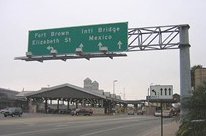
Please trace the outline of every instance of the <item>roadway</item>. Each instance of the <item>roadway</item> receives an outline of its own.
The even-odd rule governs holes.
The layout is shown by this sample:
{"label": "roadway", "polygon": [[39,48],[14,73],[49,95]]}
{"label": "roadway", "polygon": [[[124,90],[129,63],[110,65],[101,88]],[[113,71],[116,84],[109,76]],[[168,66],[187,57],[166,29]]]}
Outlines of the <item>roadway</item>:
{"label": "roadway", "polygon": [[[19,118],[19,117],[0,118],[0,136],[147,136],[155,131],[159,130],[160,126],[160,118],[149,116],[140,116],[134,115],[126,116],[128,115],[114,116],[75,116],[63,115],[59,116],[55,115],[50,115],[48,116],[43,116],[27,117],[27,116]],[[172,121],[172,119],[164,119],[164,125]]]}

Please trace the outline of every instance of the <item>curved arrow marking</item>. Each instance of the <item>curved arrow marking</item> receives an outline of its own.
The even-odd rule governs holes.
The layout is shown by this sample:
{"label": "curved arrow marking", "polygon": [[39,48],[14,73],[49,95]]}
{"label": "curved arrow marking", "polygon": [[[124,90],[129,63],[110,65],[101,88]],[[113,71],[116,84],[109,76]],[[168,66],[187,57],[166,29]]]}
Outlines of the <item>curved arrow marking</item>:
{"label": "curved arrow marking", "polygon": [[48,45],[47,50],[54,50],[54,48],[50,46],[49,47]]}
{"label": "curved arrow marking", "polygon": [[153,89],[152,91],[154,94],[155,95],[156,95],[156,91]]}

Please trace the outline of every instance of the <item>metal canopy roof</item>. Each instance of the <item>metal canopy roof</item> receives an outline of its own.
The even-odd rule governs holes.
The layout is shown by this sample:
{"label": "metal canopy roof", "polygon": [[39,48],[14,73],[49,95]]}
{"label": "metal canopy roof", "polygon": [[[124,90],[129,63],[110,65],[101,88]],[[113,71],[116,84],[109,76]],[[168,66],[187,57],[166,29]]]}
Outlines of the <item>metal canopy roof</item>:
{"label": "metal canopy roof", "polygon": [[64,84],[48,88],[44,88],[38,91],[32,92],[28,94],[24,95],[27,97],[31,97],[40,98],[44,97],[45,98],[97,98],[106,99],[106,96],[96,93],[83,89],[85,88],[78,87],[67,83],[65,84]]}
{"label": "metal canopy roof", "polygon": [[46,88],[42,88],[42,89],[38,91],[34,91],[25,93],[22,93],[22,92],[16,96],[20,97],[24,97],[37,98],[41,98],[58,99],[71,99],[69,98],[76,99],[104,99],[112,101],[119,103],[128,103],[124,100],[116,99],[117,98],[108,97],[104,95],[97,92],[91,91],[85,89],[68,83],[67,83],[65,84],[64,84],[52,87]]}

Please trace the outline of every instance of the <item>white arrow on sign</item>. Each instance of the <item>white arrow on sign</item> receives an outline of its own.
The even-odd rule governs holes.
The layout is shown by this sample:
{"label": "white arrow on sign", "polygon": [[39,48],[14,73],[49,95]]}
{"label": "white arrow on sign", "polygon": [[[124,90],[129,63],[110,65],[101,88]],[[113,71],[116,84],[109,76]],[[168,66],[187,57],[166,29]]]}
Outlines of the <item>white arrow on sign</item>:
{"label": "white arrow on sign", "polygon": [[84,47],[82,43],[79,45],[79,48],[83,49],[82,48]]}
{"label": "white arrow on sign", "polygon": [[54,48],[50,46],[48,46],[47,49],[50,50],[54,50]]}
{"label": "white arrow on sign", "polygon": [[121,48],[122,42],[120,40],[117,44],[119,48],[120,50]]}
{"label": "white arrow on sign", "polygon": [[101,42],[99,42],[97,46],[99,46],[99,49],[103,46]]}

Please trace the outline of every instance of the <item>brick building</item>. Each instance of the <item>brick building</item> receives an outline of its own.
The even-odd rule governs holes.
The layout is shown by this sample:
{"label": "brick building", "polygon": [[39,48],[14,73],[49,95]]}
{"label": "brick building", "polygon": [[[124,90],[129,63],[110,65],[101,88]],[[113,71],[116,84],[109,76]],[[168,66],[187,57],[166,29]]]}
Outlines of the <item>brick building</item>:
{"label": "brick building", "polygon": [[194,74],[194,89],[195,91],[197,87],[203,84],[203,82],[206,82],[206,68],[202,68],[204,67],[195,69]]}

